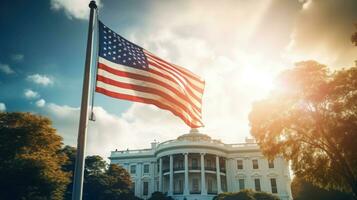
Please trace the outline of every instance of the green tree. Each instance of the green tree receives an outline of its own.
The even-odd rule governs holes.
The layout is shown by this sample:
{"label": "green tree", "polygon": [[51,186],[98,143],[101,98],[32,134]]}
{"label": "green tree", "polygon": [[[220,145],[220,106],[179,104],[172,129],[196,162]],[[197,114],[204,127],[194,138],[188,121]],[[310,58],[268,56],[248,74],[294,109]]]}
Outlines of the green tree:
{"label": "green tree", "polygon": [[[134,195],[130,190],[131,186],[131,181],[129,173],[123,168],[117,165],[108,165],[104,159],[97,155],[92,156],[87,156],[85,160],[84,178],[83,199],[86,200],[102,200],[106,199],[121,200],[135,200],[137,199]],[[73,175],[74,166],[75,164],[76,150],[74,147],[66,146],[62,149],[62,153],[66,154],[69,159],[62,167],[65,170],[69,172]],[[72,191],[73,186],[71,181],[67,188],[66,195],[66,199],[71,199]]]}
{"label": "green tree", "polygon": [[291,185],[293,197],[294,200],[312,200],[310,199],[317,200],[352,200],[352,195],[350,194],[344,193],[340,191],[334,190],[329,190],[331,191],[321,188],[320,188],[302,179],[295,176],[293,180]]}
{"label": "green tree", "polygon": [[66,146],[62,148],[61,153],[65,155],[67,158],[67,160],[62,166],[63,171],[68,172],[71,176],[71,180],[69,184],[67,185],[66,190],[64,197],[69,200],[72,198],[73,180],[72,180],[74,176],[74,169],[76,154],[76,148],[66,145]]}
{"label": "green tree", "polygon": [[107,163],[103,160],[103,158],[97,155],[93,155],[95,156],[87,156],[85,160],[85,176],[96,175],[98,175],[102,173],[106,170]]}
{"label": "green tree", "polygon": [[6,113],[0,112],[0,191],[0,199],[63,199],[64,192],[69,181],[69,174],[63,171],[60,167],[66,162],[66,157],[61,152],[62,138],[56,134],[56,130],[51,125],[51,121],[47,118],[28,113]]}
{"label": "green tree", "polygon": [[276,196],[268,193],[262,192],[258,192],[250,190],[242,190],[242,191],[234,193],[222,193],[215,197],[214,200],[278,200],[280,199]]}
{"label": "green tree", "polygon": [[[108,169],[103,172],[96,173],[90,174],[85,178],[84,191],[84,200],[99,200],[104,199],[102,200],[109,199],[118,200],[135,199],[135,196],[131,192],[130,187],[131,189],[131,181],[129,173],[123,168],[115,164],[111,164]],[[102,160],[96,160],[99,162]]]}
{"label": "green tree", "polygon": [[357,156],[355,147],[357,139],[357,67],[341,70],[331,74],[325,66],[314,61],[298,62],[294,68],[286,71],[279,76],[277,81],[279,85],[264,99],[254,103],[249,117],[252,135],[256,138],[264,154],[271,158],[279,154],[292,161],[292,168],[296,175],[316,185],[329,189],[337,189],[354,193],[354,198],[357,199]]}

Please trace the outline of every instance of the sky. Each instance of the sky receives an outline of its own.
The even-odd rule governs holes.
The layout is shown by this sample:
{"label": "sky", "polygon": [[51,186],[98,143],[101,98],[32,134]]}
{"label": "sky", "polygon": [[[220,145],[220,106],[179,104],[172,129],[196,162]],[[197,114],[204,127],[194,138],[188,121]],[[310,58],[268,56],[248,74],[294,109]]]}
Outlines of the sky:
{"label": "sky", "polygon": [[[331,71],[354,66],[357,55],[357,47],[353,46],[350,40],[351,35],[356,31],[354,25],[357,21],[357,0],[232,0],[212,1],[182,0],[178,1],[156,0],[97,0],[100,20],[119,34],[142,47],[171,62],[186,67],[206,80],[206,85],[203,100],[203,121],[206,125],[199,131],[227,143],[243,143],[247,137],[251,137],[248,116],[253,102],[263,98],[275,87],[273,79],[282,71],[293,67],[295,62],[307,60],[315,60],[328,66]],[[64,140],[64,144],[76,146],[88,24],[88,0],[43,0],[39,1],[5,0],[0,8],[0,25],[1,29],[0,46],[0,111],[13,112],[18,111],[35,113],[51,118],[53,125]],[[160,110],[154,106],[115,99],[96,93],[94,97],[95,122],[89,122],[86,154],[108,157],[113,150],[149,148],[151,142],[174,139],[190,130],[182,121],[167,111]]]}

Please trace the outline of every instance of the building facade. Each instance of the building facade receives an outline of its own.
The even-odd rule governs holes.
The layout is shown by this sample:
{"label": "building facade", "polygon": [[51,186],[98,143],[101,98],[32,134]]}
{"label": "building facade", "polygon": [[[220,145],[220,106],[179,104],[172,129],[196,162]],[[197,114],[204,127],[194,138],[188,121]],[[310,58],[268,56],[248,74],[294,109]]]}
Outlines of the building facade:
{"label": "building facade", "polygon": [[269,161],[262,154],[258,145],[251,140],[247,140],[244,144],[225,144],[218,140],[211,139],[208,135],[202,134],[193,128],[190,133],[179,136],[176,140],[171,140],[161,143],[152,143],[151,148],[147,149],[117,151],[112,151],[109,158],[112,164],[118,164],[127,169],[131,175],[133,183],[133,192],[137,196],[147,200],[154,191],[160,191],[172,197],[177,200],[210,200],[219,193],[224,192],[237,192],[243,189],[250,189],[272,193],[278,196],[283,200],[288,200],[292,199],[290,184],[291,181],[288,164],[282,157],[277,157],[273,160]]}

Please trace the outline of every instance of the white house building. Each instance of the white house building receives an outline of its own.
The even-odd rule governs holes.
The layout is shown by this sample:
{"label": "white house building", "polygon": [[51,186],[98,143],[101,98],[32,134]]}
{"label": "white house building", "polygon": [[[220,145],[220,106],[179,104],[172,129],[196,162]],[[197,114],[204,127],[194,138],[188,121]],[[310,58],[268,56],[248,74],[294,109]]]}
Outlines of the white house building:
{"label": "white house building", "polygon": [[283,200],[292,200],[290,185],[291,181],[288,164],[282,157],[276,157],[273,161],[268,161],[262,154],[257,144],[252,140],[246,140],[246,143],[240,144],[225,144],[218,140],[211,139],[208,135],[202,134],[193,128],[190,133],[179,136],[177,139],[168,141],[161,143],[152,143],[151,148],[147,149],[117,151],[112,151],[109,158],[111,163],[118,164],[124,167],[131,175],[133,183],[133,190],[136,196],[146,199],[155,191],[160,191],[172,197],[177,200],[182,200],[186,198],[188,200],[211,200],[217,193],[226,192],[237,192],[243,189],[252,189],[258,191],[264,191],[278,195]]}

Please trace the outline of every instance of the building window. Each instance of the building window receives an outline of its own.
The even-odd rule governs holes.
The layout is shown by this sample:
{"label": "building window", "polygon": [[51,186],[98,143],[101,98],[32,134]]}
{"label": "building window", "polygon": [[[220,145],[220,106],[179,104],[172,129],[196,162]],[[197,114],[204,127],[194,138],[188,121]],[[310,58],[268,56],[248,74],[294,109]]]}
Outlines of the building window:
{"label": "building window", "polygon": [[148,195],[148,182],[143,182],[143,195],[146,196]]}
{"label": "building window", "polygon": [[253,168],[254,169],[258,169],[259,168],[258,164],[258,160],[254,159],[256,160],[252,160]]}
{"label": "building window", "polygon": [[131,165],[130,168],[130,173],[132,174],[136,174],[136,165]]}
{"label": "building window", "polygon": [[132,182],[131,189],[132,192],[135,193],[135,182]]}
{"label": "building window", "polygon": [[192,168],[198,168],[198,159],[197,158],[193,158],[192,161]]}
{"label": "building window", "polygon": [[243,179],[239,179],[239,188],[240,190],[244,190],[245,188],[245,180]]}
{"label": "building window", "polygon": [[193,192],[199,192],[199,186],[198,179],[197,178],[193,178],[192,181],[192,188]]}
{"label": "building window", "polygon": [[275,178],[271,178],[270,181],[271,185],[272,193],[277,193],[277,186],[276,179]]}
{"label": "building window", "polygon": [[144,167],[144,173],[149,173],[149,164],[145,164]]}
{"label": "building window", "polygon": [[269,160],[268,163],[269,168],[274,168],[274,160]]}
{"label": "building window", "polygon": [[243,169],[243,160],[237,160],[237,169]]}
{"label": "building window", "polygon": [[208,178],[207,182],[208,188],[208,192],[212,192],[213,190],[213,180],[210,178]]}
{"label": "building window", "polygon": [[179,169],[183,169],[184,168],[183,165],[183,160],[178,160],[176,163],[176,168]]}
{"label": "building window", "polygon": [[184,180],[180,179],[174,182],[174,193],[179,194],[183,192],[183,181]]}
{"label": "building window", "polygon": [[261,179],[254,179],[255,186],[255,190],[257,191],[261,191],[260,180]]}

